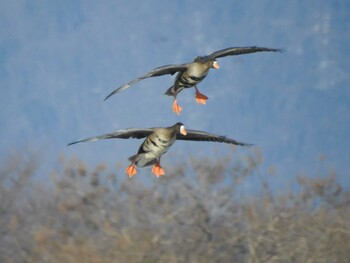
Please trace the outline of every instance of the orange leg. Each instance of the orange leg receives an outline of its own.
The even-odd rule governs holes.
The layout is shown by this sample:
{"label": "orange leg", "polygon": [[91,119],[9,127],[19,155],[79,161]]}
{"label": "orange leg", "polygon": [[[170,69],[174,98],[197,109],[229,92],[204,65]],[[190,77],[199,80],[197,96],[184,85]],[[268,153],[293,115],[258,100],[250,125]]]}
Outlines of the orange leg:
{"label": "orange leg", "polygon": [[173,111],[178,115],[180,115],[180,113],[182,110],[181,106],[179,106],[179,104],[177,102],[177,98],[175,98],[173,104]]}
{"label": "orange leg", "polygon": [[160,165],[158,161],[154,166],[153,165],[152,172],[158,177],[164,175],[165,175],[165,173],[163,169]]}
{"label": "orange leg", "polygon": [[195,98],[197,103],[204,104],[206,104],[206,102],[208,99],[208,97],[203,94],[199,92],[198,88],[195,85],[196,93],[195,92],[196,96]]}
{"label": "orange leg", "polygon": [[134,176],[137,172],[135,166],[135,164],[133,163],[131,164],[127,167],[125,171],[128,176],[130,177]]}

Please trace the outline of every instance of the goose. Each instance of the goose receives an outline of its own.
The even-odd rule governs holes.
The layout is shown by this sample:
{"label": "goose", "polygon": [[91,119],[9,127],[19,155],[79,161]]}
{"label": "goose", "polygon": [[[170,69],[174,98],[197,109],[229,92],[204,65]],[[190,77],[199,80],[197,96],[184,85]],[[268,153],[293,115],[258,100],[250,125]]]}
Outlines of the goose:
{"label": "goose", "polygon": [[251,46],[249,47],[231,47],[214,52],[206,56],[199,56],[194,59],[193,62],[175,65],[167,65],[158,67],[143,75],[119,87],[108,95],[104,100],[106,100],[113,95],[127,89],[138,82],[146,78],[178,73],[173,84],[165,93],[165,95],[172,96],[174,97],[173,106],[173,111],[179,116],[182,109],[177,100],[177,95],[184,89],[194,87],[195,89],[195,98],[197,103],[205,104],[209,97],[199,92],[197,86],[207,75],[210,68],[219,69],[219,65],[216,59],[221,57],[246,54],[260,52],[284,52],[284,49],[269,48],[263,47]]}
{"label": "goose", "polygon": [[242,143],[224,136],[218,135],[196,130],[187,130],[181,122],[179,122],[170,127],[142,128],[132,128],[119,130],[108,134],[92,137],[69,143],[68,146],[78,143],[117,138],[124,139],[134,138],[138,139],[145,138],[138,151],[136,154],[128,158],[131,163],[125,170],[126,174],[130,177],[134,176],[137,172],[136,167],[142,168],[143,167],[154,165],[152,169],[153,174],[158,177],[166,174],[160,163],[160,159],[162,155],[166,153],[176,140],[203,141],[210,141],[245,146],[250,146],[251,144]]}

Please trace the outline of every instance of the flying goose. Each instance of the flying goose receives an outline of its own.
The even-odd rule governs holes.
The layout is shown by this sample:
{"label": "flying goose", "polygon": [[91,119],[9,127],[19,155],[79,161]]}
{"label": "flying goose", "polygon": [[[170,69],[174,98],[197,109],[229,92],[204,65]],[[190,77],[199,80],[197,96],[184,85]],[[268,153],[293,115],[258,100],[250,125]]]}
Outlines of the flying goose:
{"label": "flying goose", "polygon": [[179,122],[172,126],[163,128],[158,127],[156,128],[134,128],[119,130],[115,132],[103,135],[88,138],[70,143],[68,145],[84,142],[95,141],[105,139],[122,138],[120,139],[138,138],[136,139],[146,138],[139,148],[138,153],[128,158],[131,163],[126,169],[125,172],[131,177],[136,174],[136,167],[144,167],[154,165],[152,171],[157,177],[166,174],[160,164],[160,159],[163,154],[165,154],[175,141],[176,140],[205,141],[221,142],[243,146],[248,146],[251,144],[242,143],[224,136],[209,133],[195,130],[186,130],[182,123]]}
{"label": "flying goose", "polygon": [[178,72],[173,85],[165,93],[165,95],[174,96],[173,109],[174,112],[179,115],[182,109],[177,102],[177,95],[185,88],[195,87],[195,97],[197,103],[206,104],[207,96],[199,92],[197,86],[207,75],[210,68],[218,69],[219,65],[216,59],[227,56],[238,55],[260,52],[284,52],[283,49],[268,48],[264,47],[250,46],[252,47],[233,47],[224,49],[214,52],[209,55],[196,57],[193,62],[176,65],[169,65],[158,67],[149,72],[144,75],[132,80],[129,82],[121,86],[109,94],[104,100],[106,100],[113,95],[127,89],[134,84],[146,78],[160,76],[168,74],[172,75]]}

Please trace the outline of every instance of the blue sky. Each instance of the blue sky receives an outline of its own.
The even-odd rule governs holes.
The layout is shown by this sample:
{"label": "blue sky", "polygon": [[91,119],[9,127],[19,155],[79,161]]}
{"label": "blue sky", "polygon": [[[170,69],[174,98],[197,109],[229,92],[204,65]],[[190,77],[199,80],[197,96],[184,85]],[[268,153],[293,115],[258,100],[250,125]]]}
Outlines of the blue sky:
{"label": "blue sky", "polygon": [[[278,185],[284,185],[300,173],[313,174],[318,170],[320,154],[326,157],[324,169],[334,168],[342,182],[349,186],[350,149],[350,60],[348,54],[350,35],[350,3],[346,1],[218,1],[89,1],[2,1],[0,11],[0,82],[2,93],[0,107],[0,156],[30,148],[39,148],[48,166],[53,165],[58,155],[77,156],[91,165],[105,161],[112,169],[121,161],[126,168],[128,157],[136,152],[141,140],[117,140],[77,145],[67,148],[67,142],[130,127],[168,126],[178,121],[183,122],[187,127],[225,135],[241,141],[256,143],[264,156],[264,162],[260,169],[263,176],[271,165],[276,166],[276,175],[272,181]],[[178,97],[184,109],[180,118],[171,112],[172,98],[161,95],[172,84],[173,76],[166,76],[145,80],[104,102],[103,98],[120,85],[161,65],[189,62],[198,55],[204,55],[226,47],[254,45],[287,49],[286,53],[264,53],[222,58],[219,70],[212,70],[198,88],[210,98],[206,106],[195,104],[193,90],[182,92]],[[162,162],[170,164],[172,154],[185,158],[189,155],[214,156],[230,151],[229,146],[220,144],[177,142]],[[237,158],[246,154],[251,150],[237,149]],[[143,169],[140,174],[150,175],[150,169]]]}

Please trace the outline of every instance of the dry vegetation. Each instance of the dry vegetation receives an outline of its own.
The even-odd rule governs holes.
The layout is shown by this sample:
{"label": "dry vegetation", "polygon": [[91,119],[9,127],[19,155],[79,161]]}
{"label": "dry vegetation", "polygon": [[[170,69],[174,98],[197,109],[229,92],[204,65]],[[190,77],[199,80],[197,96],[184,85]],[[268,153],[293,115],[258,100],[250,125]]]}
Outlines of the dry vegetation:
{"label": "dry vegetation", "polygon": [[62,160],[50,176],[37,175],[41,169],[34,156],[28,155],[9,158],[1,164],[0,187],[0,262],[89,262],[93,263],[112,262],[299,262],[350,262],[350,192],[341,188],[333,173],[312,179],[298,177],[299,191],[273,194],[266,183],[262,180],[259,194],[252,196],[238,194],[241,183],[253,174],[261,160],[258,153],[238,161],[236,156],[227,156],[214,161],[193,159],[172,168],[167,166],[168,176],[158,179],[153,177],[145,182],[140,174],[131,179],[126,177],[122,169],[116,173],[110,173],[104,164],[90,169],[79,159]]}

